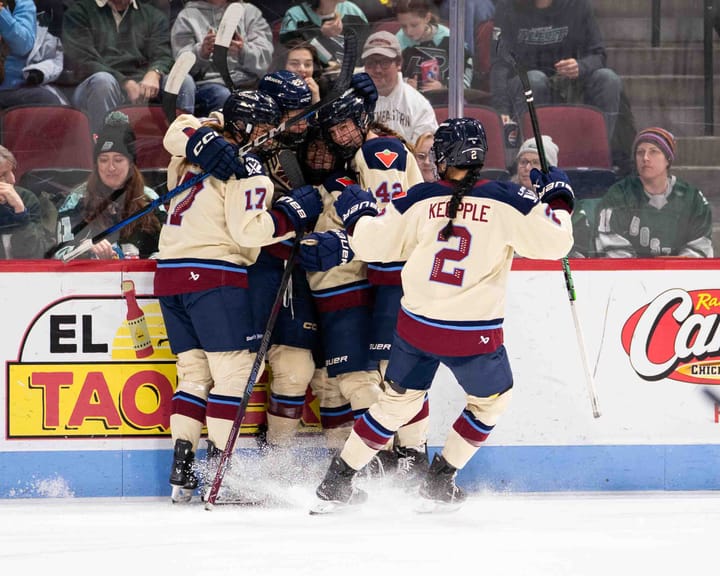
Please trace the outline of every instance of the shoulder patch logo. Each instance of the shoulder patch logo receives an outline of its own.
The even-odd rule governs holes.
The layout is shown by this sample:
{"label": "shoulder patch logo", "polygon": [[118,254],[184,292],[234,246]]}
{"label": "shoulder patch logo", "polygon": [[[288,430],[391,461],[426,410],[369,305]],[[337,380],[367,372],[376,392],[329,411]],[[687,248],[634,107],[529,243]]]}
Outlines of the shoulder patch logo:
{"label": "shoulder patch logo", "polygon": [[345,187],[356,183],[355,181],[350,178],[346,177],[340,177],[335,180],[339,183],[339,184]]}
{"label": "shoulder patch logo", "polygon": [[398,152],[394,152],[387,149],[380,152],[377,152],[373,155],[388,169],[392,166],[395,161],[399,156]]}

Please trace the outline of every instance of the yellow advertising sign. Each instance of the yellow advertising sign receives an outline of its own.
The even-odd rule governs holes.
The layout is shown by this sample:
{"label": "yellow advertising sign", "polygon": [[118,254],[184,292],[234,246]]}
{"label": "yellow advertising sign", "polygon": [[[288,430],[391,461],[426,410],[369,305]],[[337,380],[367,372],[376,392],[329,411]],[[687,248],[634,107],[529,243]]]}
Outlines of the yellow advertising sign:
{"label": "yellow advertising sign", "polygon": [[9,412],[8,437],[55,437],[59,436],[82,437],[168,434],[171,402],[176,374],[174,361],[162,363],[155,361],[151,363],[133,362],[121,362],[90,364],[8,364],[8,400],[13,409]]}

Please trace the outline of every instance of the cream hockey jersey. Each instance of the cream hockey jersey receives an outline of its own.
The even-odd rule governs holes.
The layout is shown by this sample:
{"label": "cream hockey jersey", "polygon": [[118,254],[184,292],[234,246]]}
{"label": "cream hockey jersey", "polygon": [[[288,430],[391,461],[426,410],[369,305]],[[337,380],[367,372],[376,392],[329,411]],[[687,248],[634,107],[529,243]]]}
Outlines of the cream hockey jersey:
{"label": "cream hockey jersey", "polygon": [[[211,176],[171,199],[166,222],[160,233],[158,265],[155,280],[155,295],[165,295],[199,291],[225,285],[247,286],[246,266],[254,263],[259,253],[260,247],[278,242],[284,237],[275,237],[276,221],[268,210],[272,204],[273,184],[267,176],[262,173],[238,180],[233,177],[225,183]],[[169,189],[201,172],[200,168],[187,162],[184,155],[188,137],[203,123],[193,115],[181,115],[172,124],[165,135],[164,146],[172,156],[168,171],[168,185]]]}
{"label": "cream hockey jersey", "polygon": [[[414,157],[398,138],[391,137],[374,137],[368,139],[356,153],[351,164],[358,184],[372,192],[376,199],[380,208],[388,204],[394,195],[405,195],[411,186],[424,180]],[[325,272],[316,272],[308,273],[309,283],[316,297],[320,309],[343,307],[365,301],[361,296],[359,300],[353,289],[369,289],[368,275],[372,279],[375,274],[375,264],[368,271],[367,261],[357,257],[350,262]],[[342,228],[343,224],[334,207],[333,202],[346,186],[355,182],[348,174],[340,173],[329,176],[320,190],[324,201],[324,209],[314,229],[318,232]],[[381,274],[396,276],[398,284],[400,266],[379,264],[385,270]],[[326,304],[336,300],[341,301],[334,304]]]}
{"label": "cream hockey jersey", "polygon": [[440,233],[448,221],[448,208],[453,190],[451,183],[441,181],[434,183],[422,183],[410,189],[406,195],[398,196],[375,218],[361,217],[356,224],[350,244],[357,257],[365,261],[406,261],[401,273],[403,294],[397,327],[398,334],[413,346],[439,355],[464,356],[492,352],[502,344],[506,285],[514,254],[536,259],[558,259],[564,257],[574,245],[570,213],[563,210],[554,211],[546,204],[540,203],[535,192],[510,182],[480,181],[464,196],[454,220],[454,235],[445,240]]}

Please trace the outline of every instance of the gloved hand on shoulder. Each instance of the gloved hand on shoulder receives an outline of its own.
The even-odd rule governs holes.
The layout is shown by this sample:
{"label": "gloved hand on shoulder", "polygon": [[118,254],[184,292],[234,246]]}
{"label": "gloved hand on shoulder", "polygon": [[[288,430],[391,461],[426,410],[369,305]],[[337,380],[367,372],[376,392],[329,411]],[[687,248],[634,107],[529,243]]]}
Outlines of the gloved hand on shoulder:
{"label": "gloved hand on shoulder", "polygon": [[363,216],[368,216],[375,217],[378,213],[378,209],[376,200],[372,193],[356,184],[347,185],[334,204],[336,210],[349,234],[351,235],[357,220]]}
{"label": "gloved hand on shoulder", "polygon": [[348,238],[344,230],[332,230],[325,232],[307,234],[303,239],[300,248],[300,264],[308,272],[326,271],[334,267],[346,264],[352,260],[354,253],[349,244]]}
{"label": "gloved hand on shoulder", "polygon": [[550,167],[548,173],[544,173],[536,168],[531,171],[530,178],[540,198],[541,202],[549,204],[551,208],[556,209],[565,210],[572,214],[575,200],[574,193],[568,177],[566,173],[557,167]]}
{"label": "gloved hand on shoulder", "polygon": [[284,217],[285,222],[280,221],[276,216],[276,229],[275,236],[281,236],[293,229],[297,232],[304,230],[307,224],[318,217],[321,213],[323,209],[322,199],[318,190],[310,185],[305,185],[291,191],[286,195],[279,198],[275,201],[272,207],[273,211],[281,213]]}
{"label": "gloved hand on shoulder", "polygon": [[186,157],[190,162],[199,166],[214,177],[222,181],[226,181],[244,167],[238,159],[238,147],[230,143],[220,134],[209,127],[200,127],[190,136],[186,145]]}

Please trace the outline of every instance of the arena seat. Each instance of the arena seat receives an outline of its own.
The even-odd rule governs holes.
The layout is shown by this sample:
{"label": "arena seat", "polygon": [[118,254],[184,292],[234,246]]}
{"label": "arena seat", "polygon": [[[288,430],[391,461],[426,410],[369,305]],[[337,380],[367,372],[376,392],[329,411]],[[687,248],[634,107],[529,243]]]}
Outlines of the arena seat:
{"label": "arena seat", "polygon": [[163,146],[163,139],[168,128],[169,124],[161,105],[152,104],[148,105],[130,105],[116,108],[127,115],[136,137],[136,164],[140,170],[148,169],[167,168],[170,161],[170,155]]}
{"label": "arena seat", "polygon": [[[580,167],[612,169],[612,159],[606,123],[603,113],[597,107],[576,104],[566,105],[544,105],[536,106],[537,118],[540,131],[545,135],[549,135],[558,146],[560,151],[558,160],[559,168],[575,168]],[[526,111],[521,118],[521,132],[524,140],[534,136],[530,114]]]}
{"label": "arena seat", "polygon": [[15,175],[19,181],[26,172],[36,169],[52,169],[67,168],[91,170],[93,165],[93,149],[89,121],[85,113],[71,106],[53,105],[30,105],[11,107],[0,112],[0,142],[14,154],[18,164]]}

